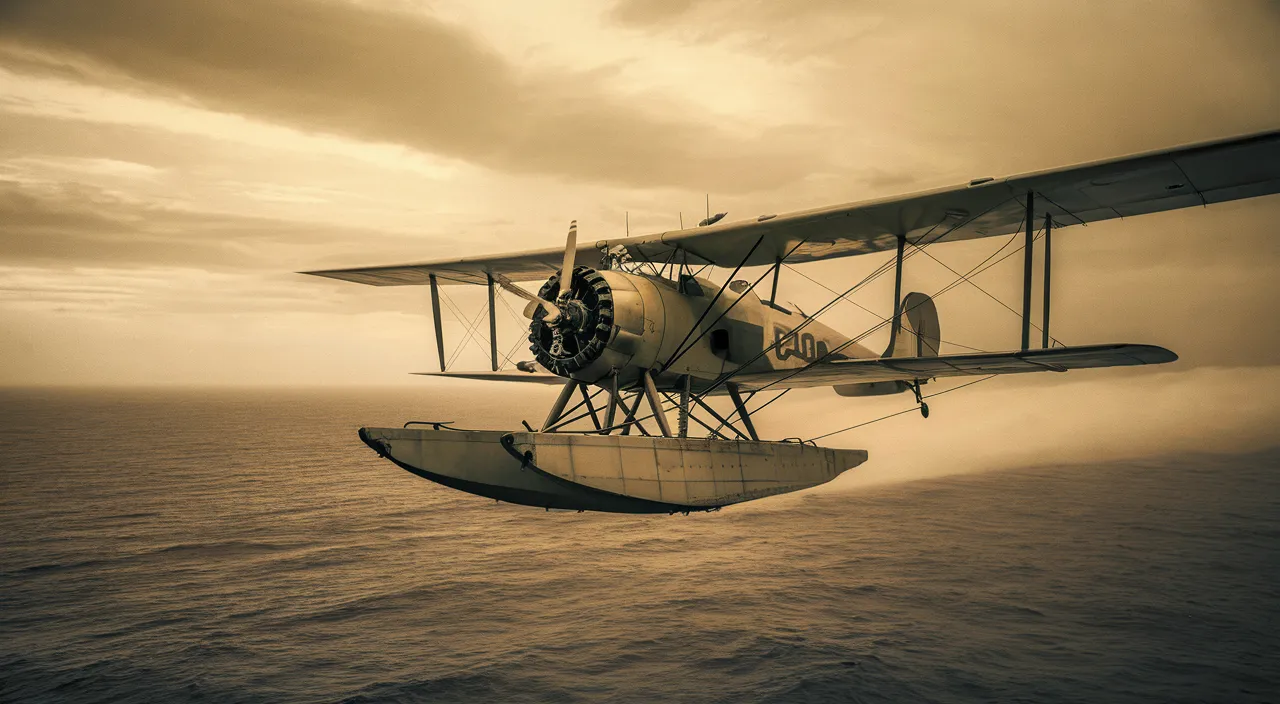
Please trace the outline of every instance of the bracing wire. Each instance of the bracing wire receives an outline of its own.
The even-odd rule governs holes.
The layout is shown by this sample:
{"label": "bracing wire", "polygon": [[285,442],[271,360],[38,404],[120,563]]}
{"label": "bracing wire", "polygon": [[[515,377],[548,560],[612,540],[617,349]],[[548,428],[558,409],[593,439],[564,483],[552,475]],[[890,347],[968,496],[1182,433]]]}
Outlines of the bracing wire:
{"label": "bracing wire", "polygon": [[[794,337],[797,333],[832,307],[844,296],[850,295],[877,278],[888,270],[896,267],[896,257],[882,264],[882,265],[844,293],[828,303],[787,334],[780,337],[741,367],[720,376],[700,397],[705,396],[772,350],[776,349],[783,341]],[[767,384],[758,390],[762,391],[831,358],[835,354],[860,341],[890,322],[886,320],[874,326],[862,334],[839,345],[817,360],[797,369],[790,374]],[[904,253],[903,262],[916,253],[933,244],[937,243],[962,226],[973,221],[1012,199],[1012,197],[991,206],[985,211],[964,221],[957,223],[932,241]],[[937,223],[915,242],[923,241],[941,223]]]}
{"label": "bracing wire", "polygon": [[468,343],[472,340],[475,333],[475,328],[484,312],[483,308],[474,318],[464,314],[459,306],[449,298],[447,294],[442,291],[442,299],[448,307],[451,313],[465,328],[465,334],[453,351],[446,364],[446,368],[452,366]]}
{"label": "bracing wire", "polygon": [[[838,430],[810,438],[804,442],[814,442],[825,438],[869,425],[917,410],[914,406],[909,408]],[[955,387],[921,397],[921,400],[940,396],[990,379],[998,375],[992,374]]]}
{"label": "bracing wire", "polygon": [[[785,340],[793,338],[797,333],[840,301],[839,297],[829,302],[786,335],[780,337],[746,363],[737,369],[721,375],[710,387],[698,396],[703,398],[769,352],[775,349]],[[958,222],[923,247],[906,252],[903,257],[904,261],[926,247],[940,241],[961,227],[971,222],[1013,199],[1011,197],[992,205],[980,213]],[[881,266],[845,292],[844,296],[850,295],[891,268],[896,268],[896,257]],[[851,340],[837,347],[815,363],[825,361],[840,350],[857,341]],[[923,235],[917,239],[916,244],[926,239],[943,221],[939,221]],[[797,370],[802,371],[810,367],[812,363]],[[873,329],[879,329],[883,323]],[[776,381],[764,387],[772,386]]]}
{"label": "bracing wire", "polygon": [[[952,273],[956,273],[959,278],[941,289],[930,298],[936,298],[958,286],[962,281],[966,281],[970,278],[977,275],[998,264],[1022,249],[1020,246],[994,262],[991,261],[1018,238],[1022,232],[1020,227],[1019,230],[1014,232],[1006,242],[998,249],[977,265],[973,267],[965,274],[959,274],[947,267]],[[757,390],[764,391],[775,385],[793,377],[815,366],[835,354],[851,345],[861,341],[878,330],[891,323],[893,321],[886,319],[882,319],[881,322],[867,329],[867,330],[833,349],[824,357],[797,369],[790,374],[770,382]],[[923,252],[928,245],[938,241],[945,237],[947,233],[942,234],[944,235],[931,242],[926,244],[922,247],[912,242],[913,249],[911,253],[918,252]],[[839,296],[829,304],[815,314],[815,318],[837,301],[850,294],[847,293]],[[764,408],[764,405],[753,411],[748,411],[749,414],[758,412]],[[1043,235],[1041,230],[1040,233],[1033,235],[1033,241]],[[728,416],[731,420],[737,412],[735,408],[734,413]],[[766,404],[771,403],[781,396],[777,396]],[[879,276],[881,272],[873,272],[874,276]],[[1054,343],[1059,343],[1055,338]],[[904,314],[910,311],[903,311]],[[814,281],[810,277],[809,281]],[[904,261],[907,257],[908,256],[904,256]],[[924,240],[923,236],[920,240]]]}
{"label": "bracing wire", "polygon": [[[977,284],[971,279],[1000,263],[1025,248],[1025,244],[1015,249],[990,265],[975,272],[970,275],[963,275],[956,271],[946,264],[927,252],[922,251],[923,254],[961,278],[955,283],[968,283],[1020,319],[1023,317],[1021,313],[1010,306],[1002,300]],[[1043,238],[1043,227],[1033,237],[1033,241],[1037,241]],[[1038,331],[1042,331],[1041,327],[1031,321],[1030,326]],[[1050,340],[1057,345],[1062,343],[1051,335]]]}
{"label": "bracing wire", "polygon": [[[796,268],[790,265],[784,265],[786,268],[827,291],[836,295],[851,304],[876,318],[882,323],[890,320],[858,303],[848,296],[840,294],[833,289],[805,274]],[[954,346],[977,352],[987,352],[987,350],[944,339],[940,339],[941,342]],[[920,253],[925,253],[922,247]]]}
{"label": "bracing wire", "polygon": [[[442,298],[449,307],[451,312],[458,320],[466,326],[467,333],[454,350],[446,364],[446,368],[453,365],[469,341],[474,341],[482,353],[488,354],[489,350],[484,349],[483,343],[488,343],[488,337],[479,331],[479,325],[488,308],[483,305],[475,317],[468,320],[456,303],[451,300],[447,294],[442,291]],[[508,364],[514,364],[510,354],[499,351]],[[500,294],[494,298],[502,300]],[[503,304],[507,305],[504,299]]]}

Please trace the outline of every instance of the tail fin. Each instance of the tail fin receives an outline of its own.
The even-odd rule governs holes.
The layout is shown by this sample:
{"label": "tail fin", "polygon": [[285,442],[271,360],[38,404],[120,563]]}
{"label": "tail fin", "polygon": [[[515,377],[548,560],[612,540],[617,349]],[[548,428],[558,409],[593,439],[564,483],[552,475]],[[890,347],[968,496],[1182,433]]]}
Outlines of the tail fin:
{"label": "tail fin", "polygon": [[904,297],[899,316],[892,329],[890,343],[882,357],[935,357],[939,355],[940,341],[940,324],[935,304],[927,294],[913,292]]}

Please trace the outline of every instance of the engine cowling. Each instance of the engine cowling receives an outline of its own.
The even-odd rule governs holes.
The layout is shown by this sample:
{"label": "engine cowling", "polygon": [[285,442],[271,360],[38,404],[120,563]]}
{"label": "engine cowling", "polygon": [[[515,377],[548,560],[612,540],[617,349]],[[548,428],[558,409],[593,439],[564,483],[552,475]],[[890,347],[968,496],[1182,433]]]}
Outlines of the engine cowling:
{"label": "engine cowling", "polygon": [[[666,298],[679,295],[643,277],[612,270],[599,271],[583,266],[574,268],[569,294],[560,306],[564,312],[562,327],[562,352],[556,355],[554,341],[556,324],[545,323],[546,312],[540,309],[534,315],[529,334],[530,349],[540,365],[558,375],[589,383],[597,382],[615,373],[624,387],[636,382],[643,371],[652,367],[658,360],[664,338]],[[540,288],[539,297],[547,298],[559,290],[560,276],[557,272]]]}

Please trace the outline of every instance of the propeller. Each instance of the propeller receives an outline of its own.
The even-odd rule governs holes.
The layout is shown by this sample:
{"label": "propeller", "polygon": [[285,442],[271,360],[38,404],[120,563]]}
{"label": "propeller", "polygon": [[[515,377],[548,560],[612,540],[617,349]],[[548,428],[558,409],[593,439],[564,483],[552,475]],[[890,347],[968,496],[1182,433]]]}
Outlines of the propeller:
{"label": "propeller", "polygon": [[572,292],[572,278],[576,253],[577,233],[577,224],[575,220],[570,223],[555,302],[546,300],[527,290],[518,286],[504,275],[496,273],[491,274],[495,282],[505,290],[529,302],[523,311],[525,317],[532,319],[540,306],[545,312],[543,322],[555,325],[563,316],[562,306]]}
{"label": "propeller", "polygon": [[564,256],[561,269],[556,304],[556,315],[554,319],[550,320],[544,316],[544,321],[551,325],[553,338],[551,352],[553,356],[559,357],[565,355],[564,338],[566,328],[565,321],[571,327],[573,323],[567,314],[566,307],[569,303],[572,292],[572,284],[577,238],[577,224],[576,219],[571,222],[567,236]]}

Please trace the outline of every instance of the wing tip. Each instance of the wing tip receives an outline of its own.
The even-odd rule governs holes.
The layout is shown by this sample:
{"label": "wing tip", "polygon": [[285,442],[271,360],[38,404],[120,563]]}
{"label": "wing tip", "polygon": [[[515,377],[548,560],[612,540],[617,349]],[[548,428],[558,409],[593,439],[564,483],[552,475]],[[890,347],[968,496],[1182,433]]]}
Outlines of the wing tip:
{"label": "wing tip", "polygon": [[1179,356],[1173,351],[1163,347],[1155,345],[1141,344],[1125,345],[1129,348],[1135,348],[1141,352],[1140,359],[1146,364],[1160,364],[1171,363],[1179,360]]}

